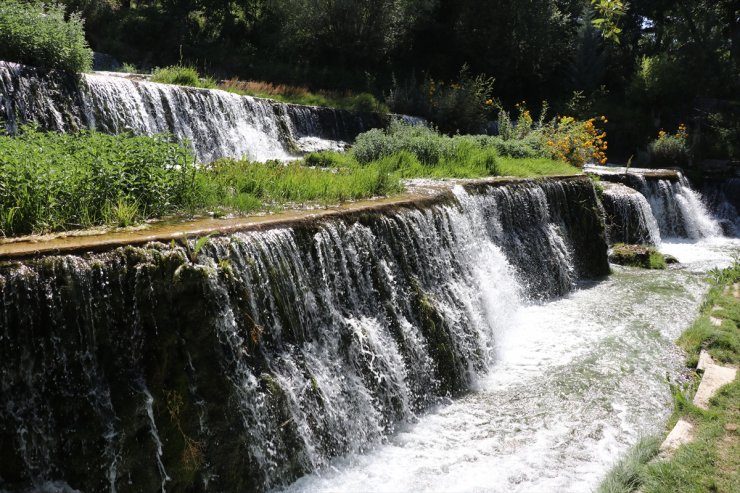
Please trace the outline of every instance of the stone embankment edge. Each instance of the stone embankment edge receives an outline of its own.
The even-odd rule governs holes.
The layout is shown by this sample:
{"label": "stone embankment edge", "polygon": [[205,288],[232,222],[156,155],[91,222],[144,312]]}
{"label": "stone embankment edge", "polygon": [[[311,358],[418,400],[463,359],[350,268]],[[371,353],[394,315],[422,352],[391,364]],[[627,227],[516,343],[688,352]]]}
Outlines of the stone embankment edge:
{"label": "stone embankment edge", "polygon": [[308,223],[329,220],[349,220],[368,213],[382,214],[405,208],[424,208],[455,200],[451,189],[457,184],[473,194],[484,193],[485,187],[517,184],[534,183],[551,180],[564,181],[589,181],[587,175],[570,175],[532,178],[495,177],[486,179],[441,181],[413,187],[411,191],[395,197],[363,200],[317,210],[291,210],[275,214],[221,219],[210,218],[191,220],[164,221],[150,225],[144,228],[102,232],[76,232],[72,234],[47,237],[28,237],[0,240],[0,261],[21,260],[37,257],[107,251],[126,246],[139,246],[154,242],[180,241],[209,235],[220,236],[243,232],[261,231],[293,227]]}

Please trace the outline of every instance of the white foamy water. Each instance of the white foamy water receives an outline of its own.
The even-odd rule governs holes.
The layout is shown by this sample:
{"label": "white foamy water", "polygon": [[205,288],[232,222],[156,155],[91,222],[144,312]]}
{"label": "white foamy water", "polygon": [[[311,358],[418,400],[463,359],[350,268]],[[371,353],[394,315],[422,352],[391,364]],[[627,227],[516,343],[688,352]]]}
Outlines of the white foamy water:
{"label": "white foamy water", "polygon": [[740,242],[734,239],[696,244],[664,243],[662,248],[687,263],[681,267],[665,271],[643,271],[617,267],[609,280],[585,287],[559,301],[525,306],[513,313],[505,330],[499,331],[496,346],[497,358],[487,377],[480,380],[478,390],[437,408],[365,455],[350,455],[284,489],[291,492],[328,492],[363,491],[386,492],[418,491],[553,492],[593,492],[610,467],[642,436],[661,432],[670,409],[669,380],[680,379],[683,357],[672,342],[694,320],[706,288],[702,273],[711,267],[727,265],[740,251]]}

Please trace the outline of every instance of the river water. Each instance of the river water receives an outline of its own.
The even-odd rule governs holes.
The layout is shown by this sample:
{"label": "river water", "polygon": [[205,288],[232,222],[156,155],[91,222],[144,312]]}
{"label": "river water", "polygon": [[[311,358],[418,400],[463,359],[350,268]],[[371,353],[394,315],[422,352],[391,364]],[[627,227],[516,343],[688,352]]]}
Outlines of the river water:
{"label": "river water", "polygon": [[585,284],[564,298],[544,303],[524,303],[501,315],[508,318],[497,322],[497,357],[488,374],[477,382],[477,389],[462,397],[439,406],[367,453],[347,456],[290,485],[283,491],[300,492],[374,491],[379,492],[423,491],[550,492],[592,492],[612,465],[642,436],[660,433],[671,409],[669,382],[682,381],[683,355],[673,342],[696,316],[707,287],[705,280],[707,270],[728,265],[740,254],[740,240],[714,238],[695,242],[663,242],[660,249],[677,257],[683,264],[665,271],[649,271],[613,266],[614,272],[607,281]]}

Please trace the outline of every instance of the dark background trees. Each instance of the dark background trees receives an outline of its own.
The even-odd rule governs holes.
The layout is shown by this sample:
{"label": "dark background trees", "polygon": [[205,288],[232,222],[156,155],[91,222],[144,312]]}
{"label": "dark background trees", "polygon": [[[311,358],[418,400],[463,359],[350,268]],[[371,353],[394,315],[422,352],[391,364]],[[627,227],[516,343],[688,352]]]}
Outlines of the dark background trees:
{"label": "dark background trees", "polygon": [[[69,11],[80,11],[86,20],[88,40],[92,48],[145,68],[180,63],[192,65],[214,76],[231,76],[305,85],[314,89],[370,91],[381,97],[390,92],[394,83],[422,86],[425,79],[454,81],[464,64],[472,73],[495,78],[495,96],[508,106],[525,99],[535,109],[543,99],[558,113],[609,113],[612,149],[627,159],[662,127],[673,130],[680,122],[694,123],[700,133],[724,132],[725,140],[733,140],[733,114],[738,113],[740,50],[740,0],[631,0],[625,15],[618,19],[618,39],[606,39],[591,24],[596,16],[591,0],[63,0]],[[724,152],[706,148],[707,156]]]}

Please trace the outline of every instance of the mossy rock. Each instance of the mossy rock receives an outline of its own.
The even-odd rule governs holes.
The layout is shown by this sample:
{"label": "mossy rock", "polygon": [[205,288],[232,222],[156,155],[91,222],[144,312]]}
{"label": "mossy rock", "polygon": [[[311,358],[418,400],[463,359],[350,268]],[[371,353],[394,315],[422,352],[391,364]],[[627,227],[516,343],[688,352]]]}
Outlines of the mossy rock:
{"label": "mossy rock", "polygon": [[608,259],[614,264],[650,269],[665,269],[668,264],[674,264],[679,262],[675,257],[665,255],[659,252],[653,246],[643,245],[615,244]]}

